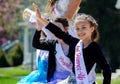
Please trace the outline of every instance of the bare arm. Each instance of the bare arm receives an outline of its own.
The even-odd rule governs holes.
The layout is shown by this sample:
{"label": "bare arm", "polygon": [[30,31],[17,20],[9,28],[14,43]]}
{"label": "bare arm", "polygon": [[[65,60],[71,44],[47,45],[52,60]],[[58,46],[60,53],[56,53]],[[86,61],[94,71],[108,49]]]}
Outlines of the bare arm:
{"label": "bare arm", "polygon": [[65,17],[67,17],[69,21],[71,20],[74,15],[77,11],[82,0],[68,0],[70,1],[68,7],[68,8],[65,14]]}

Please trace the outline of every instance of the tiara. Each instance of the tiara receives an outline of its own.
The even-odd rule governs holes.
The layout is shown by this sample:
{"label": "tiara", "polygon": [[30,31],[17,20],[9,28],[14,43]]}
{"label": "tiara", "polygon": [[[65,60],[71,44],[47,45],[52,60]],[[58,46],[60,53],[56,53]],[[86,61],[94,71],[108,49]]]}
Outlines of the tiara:
{"label": "tiara", "polygon": [[95,19],[91,16],[83,13],[79,14],[77,14],[76,19],[77,20],[81,19],[85,20],[89,20],[87,21],[91,22],[97,26],[98,26],[98,24]]}

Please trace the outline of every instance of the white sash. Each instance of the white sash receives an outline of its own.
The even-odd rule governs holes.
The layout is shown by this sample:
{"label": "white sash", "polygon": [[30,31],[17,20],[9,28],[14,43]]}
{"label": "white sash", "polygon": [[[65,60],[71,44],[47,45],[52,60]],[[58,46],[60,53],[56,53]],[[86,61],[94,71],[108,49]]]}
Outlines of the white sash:
{"label": "white sash", "polygon": [[76,82],[78,84],[89,84],[88,81],[87,73],[84,61],[82,49],[84,49],[82,47],[83,45],[81,39],[76,46],[75,49],[75,68]]}
{"label": "white sash", "polygon": [[57,50],[56,57],[57,61],[60,63],[63,68],[70,72],[72,72],[72,68],[73,66],[70,60],[67,56],[64,55],[61,45],[58,43],[56,45],[56,52]]}
{"label": "white sash", "polygon": [[90,71],[88,75],[89,84],[93,84],[96,80],[96,72],[95,74],[96,63],[95,63]]}
{"label": "white sash", "polygon": [[[38,57],[36,59],[37,66],[38,66],[38,58],[40,56],[41,60],[48,59],[49,56],[49,51],[46,50],[40,50],[40,49],[38,49],[36,50],[36,56]],[[39,67],[38,67],[39,68]]]}

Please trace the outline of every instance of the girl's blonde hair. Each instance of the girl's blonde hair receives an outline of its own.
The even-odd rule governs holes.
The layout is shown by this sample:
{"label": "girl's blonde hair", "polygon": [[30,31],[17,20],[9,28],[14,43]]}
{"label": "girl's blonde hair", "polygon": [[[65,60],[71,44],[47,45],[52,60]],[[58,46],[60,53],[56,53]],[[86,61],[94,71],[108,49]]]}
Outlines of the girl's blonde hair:
{"label": "girl's blonde hair", "polygon": [[92,36],[91,37],[92,41],[98,41],[99,37],[98,26],[98,24],[94,18],[90,15],[83,13],[79,14],[78,14],[75,19],[75,22],[79,20],[87,20],[90,24],[90,26],[94,27],[94,31],[92,32]]}

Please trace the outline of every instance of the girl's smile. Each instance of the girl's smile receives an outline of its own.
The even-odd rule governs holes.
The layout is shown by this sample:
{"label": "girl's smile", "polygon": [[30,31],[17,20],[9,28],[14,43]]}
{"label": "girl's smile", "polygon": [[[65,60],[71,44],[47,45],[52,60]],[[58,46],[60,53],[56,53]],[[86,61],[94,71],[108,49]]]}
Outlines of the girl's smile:
{"label": "girl's smile", "polygon": [[84,41],[91,40],[91,35],[94,29],[94,27],[91,27],[90,23],[88,22],[90,21],[84,20],[79,20],[75,22],[76,29],[76,33],[79,38]]}

